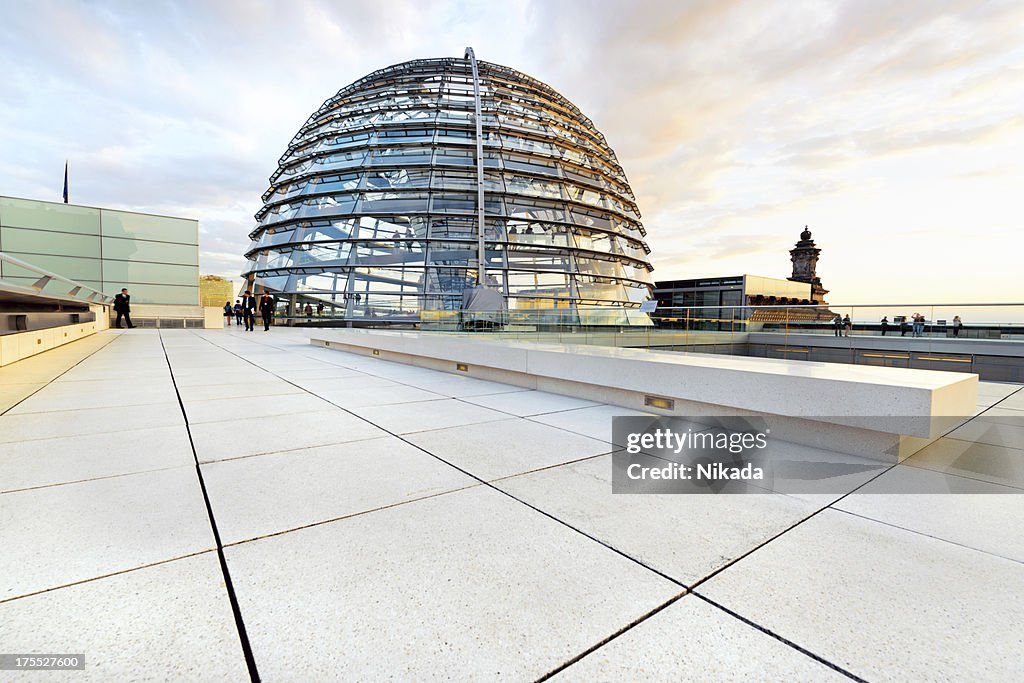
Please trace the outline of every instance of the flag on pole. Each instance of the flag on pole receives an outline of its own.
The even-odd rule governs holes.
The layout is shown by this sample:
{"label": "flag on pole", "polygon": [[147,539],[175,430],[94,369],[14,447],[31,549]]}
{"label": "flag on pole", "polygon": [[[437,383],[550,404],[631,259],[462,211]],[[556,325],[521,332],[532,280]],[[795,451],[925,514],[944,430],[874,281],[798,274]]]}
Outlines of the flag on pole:
{"label": "flag on pole", "polygon": [[68,179],[68,163],[66,159],[65,168],[64,178],[63,193],[63,202],[68,205],[69,202]]}

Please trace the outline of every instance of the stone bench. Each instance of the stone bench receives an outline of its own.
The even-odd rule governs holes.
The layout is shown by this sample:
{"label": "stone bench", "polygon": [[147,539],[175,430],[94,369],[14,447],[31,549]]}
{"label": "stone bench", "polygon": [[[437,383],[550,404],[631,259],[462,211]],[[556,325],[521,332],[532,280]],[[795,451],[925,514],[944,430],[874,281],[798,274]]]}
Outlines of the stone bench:
{"label": "stone bench", "polygon": [[678,353],[584,345],[494,340],[486,337],[354,329],[314,330],[311,344],[463,375],[607,403],[663,415],[679,415],[693,418],[748,415],[765,418],[774,435],[782,440],[892,462],[900,461],[952,429],[975,412],[978,378],[973,374],[757,358]]}

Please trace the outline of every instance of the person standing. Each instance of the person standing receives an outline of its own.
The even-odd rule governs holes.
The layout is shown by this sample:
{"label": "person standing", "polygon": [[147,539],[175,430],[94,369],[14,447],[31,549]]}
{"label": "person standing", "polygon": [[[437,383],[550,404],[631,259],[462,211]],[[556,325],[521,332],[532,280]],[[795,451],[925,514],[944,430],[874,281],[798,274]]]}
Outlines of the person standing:
{"label": "person standing", "polygon": [[843,319],[842,322],[844,330],[844,336],[849,337],[852,330],[852,322],[848,313]]}
{"label": "person standing", "polygon": [[264,331],[269,331],[272,317],[275,305],[274,299],[269,293],[265,291],[262,296],[259,303],[259,308],[262,318],[264,326]]}
{"label": "person standing", "polygon": [[961,319],[958,315],[954,317],[952,325],[953,335],[954,337],[958,337],[963,324]]}
{"label": "person standing", "polygon": [[127,288],[122,288],[120,293],[115,296],[113,307],[117,314],[115,326],[120,329],[122,318],[124,318],[126,325],[129,329],[134,328],[130,318],[130,296]]}
{"label": "person standing", "polygon": [[881,336],[886,336],[888,329],[889,325],[888,321],[887,316],[883,316],[880,322],[881,332]]}
{"label": "person standing", "polygon": [[240,326],[243,324],[243,312],[240,300],[236,299],[234,306],[234,312],[236,320],[236,324]]}
{"label": "person standing", "polygon": [[841,336],[841,331],[843,323],[840,315],[837,313],[833,320],[834,336],[838,337]]}
{"label": "person standing", "polygon": [[322,317],[324,313],[324,303],[321,301],[322,302],[318,302],[316,309],[317,315],[318,317]]}
{"label": "person standing", "polygon": [[255,322],[255,311],[257,307],[257,300],[252,294],[251,290],[246,289],[241,302],[244,322],[246,331],[253,331]]}
{"label": "person standing", "polygon": [[228,301],[223,308],[225,321],[225,326],[230,328],[232,319],[234,316],[234,309],[232,306],[230,301]]}
{"label": "person standing", "polygon": [[924,320],[924,316],[918,312],[913,315],[913,324],[912,337],[921,337],[923,334]]}
{"label": "person standing", "polygon": [[900,321],[900,337],[904,337],[909,327],[906,316],[903,316]]}

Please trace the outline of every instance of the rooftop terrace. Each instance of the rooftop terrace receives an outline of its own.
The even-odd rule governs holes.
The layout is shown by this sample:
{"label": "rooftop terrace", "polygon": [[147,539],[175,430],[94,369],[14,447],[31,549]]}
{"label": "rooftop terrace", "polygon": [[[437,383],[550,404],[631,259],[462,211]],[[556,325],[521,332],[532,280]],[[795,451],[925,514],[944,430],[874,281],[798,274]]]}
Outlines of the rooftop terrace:
{"label": "rooftop terrace", "polygon": [[[554,680],[865,679],[1011,679],[1024,669],[1024,498],[1004,493],[1024,493],[1024,393],[1020,385],[981,383],[977,417],[903,462],[852,480],[843,494],[688,495],[611,495],[611,417],[637,411],[311,346],[308,329],[233,330],[141,330],[104,332],[0,369],[0,653],[85,653],[85,671],[53,675],[75,681],[153,678],[202,680],[467,679]],[[899,482],[940,480],[957,495],[879,494]]]}

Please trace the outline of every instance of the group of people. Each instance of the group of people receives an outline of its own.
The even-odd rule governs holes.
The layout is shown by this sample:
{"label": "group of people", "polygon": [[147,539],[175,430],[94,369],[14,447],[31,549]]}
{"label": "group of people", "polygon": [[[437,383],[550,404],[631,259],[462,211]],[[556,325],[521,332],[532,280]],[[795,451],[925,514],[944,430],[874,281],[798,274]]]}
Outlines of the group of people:
{"label": "group of people", "polygon": [[842,317],[837,314],[833,320],[834,333],[836,337],[843,336],[848,336],[852,330],[852,321],[848,314]]}
{"label": "group of people", "polygon": [[250,290],[246,290],[242,298],[236,301],[233,307],[230,301],[226,302],[223,308],[226,327],[230,325],[233,317],[237,325],[245,325],[245,331],[253,331],[255,324],[255,314],[257,310],[260,312],[264,326],[264,331],[269,331],[276,303],[274,299],[268,292],[264,292],[262,296],[257,300]]}
{"label": "group of people", "polygon": [[[923,314],[916,312],[910,318],[911,322],[907,322],[907,318],[902,318],[899,323],[900,331],[900,336],[905,336],[909,330],[913,337],[923,337],[926,319]],[[832,320],[835,336],[848,336],[852,330],[852,322],[849,315],[841,316],[837,314]],[[962,318],[958,315],[953,318],[951,328],[954,337],[958,337],[963,326]],[[883,316],[880,322],[881,335],[885,337],[891,326],[887,316]]]}

